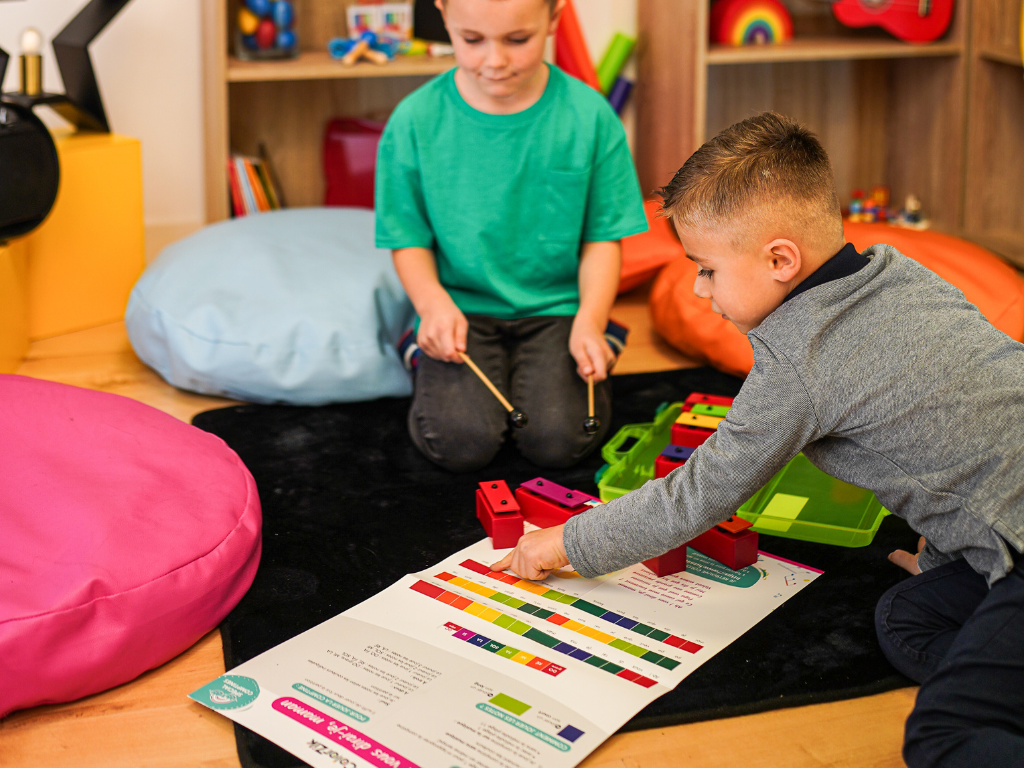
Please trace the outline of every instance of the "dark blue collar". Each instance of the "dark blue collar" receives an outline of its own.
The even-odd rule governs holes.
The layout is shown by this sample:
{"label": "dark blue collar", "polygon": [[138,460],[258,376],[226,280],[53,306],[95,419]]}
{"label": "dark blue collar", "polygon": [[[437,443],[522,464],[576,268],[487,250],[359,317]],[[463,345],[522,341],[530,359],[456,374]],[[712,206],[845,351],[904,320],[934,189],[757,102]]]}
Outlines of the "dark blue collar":
{"label": "dark blue collar", "polygon": [[854,274],[869,263],[869,259],[859,253],[851,243],[847,243],[843,248],[793,289],[786,297],[783,303],[812,288]]}

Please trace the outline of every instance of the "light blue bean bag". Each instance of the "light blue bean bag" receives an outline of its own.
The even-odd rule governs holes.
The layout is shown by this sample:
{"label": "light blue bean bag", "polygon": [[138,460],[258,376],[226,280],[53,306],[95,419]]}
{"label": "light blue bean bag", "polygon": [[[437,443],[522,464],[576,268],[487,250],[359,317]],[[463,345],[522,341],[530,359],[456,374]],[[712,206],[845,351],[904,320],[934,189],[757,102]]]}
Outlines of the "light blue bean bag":
{"label": "light blue bean bag", "polygon": [[172,385],[196,392],[254,401],[309,405],[411,394],[411,382],[394,345],[411,323],[414,311],[395,273],[389,252],[374,247],[374,212],[355,208],[311,208],[285,210],[253,215],[213,225],[165,249],[143,274],[131,292],[125,319],[131,342],[138,356]]}

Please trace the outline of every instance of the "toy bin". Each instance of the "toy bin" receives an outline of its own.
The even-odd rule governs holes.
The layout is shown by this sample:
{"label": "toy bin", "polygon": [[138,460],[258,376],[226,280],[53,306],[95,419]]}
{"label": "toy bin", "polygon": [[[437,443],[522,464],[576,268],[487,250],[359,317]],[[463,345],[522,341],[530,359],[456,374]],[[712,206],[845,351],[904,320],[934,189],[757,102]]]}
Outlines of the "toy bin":
{"label": "toy bin", "polygon": [[325,205],[358,207],[374,209],[375,174],[378,146],[385,124],[380,122],[351,118],[334,118],[326,126],[323,143],[323,161],[325,180]]}
{"label": "toy bin", "polygon": [[625,425],[602,448],[602,457],[608,463],[600,472],[597,481],[601,501],[608,502],[638,488],[654,476],[654,464],[657,456],[669,445],[672,426],[682,410],[683,403],[676,403],[660,406],[653,422]]}
{"label": "toy bin", "polygon": [[833,478],[815,467],[803,454],[798,454],[736,513],[753,524],[753,530],[770,535],[846,547],[861,547],[870,544],[884,517],[889,514],[872,492]]}
{"label": "toy bin", "polygon": [[[753,530],[771,535],[839,546],[860,547],[870,543],[887,513],[873,493],[831,477],[812,465],[803,454],[799,454],[735,513],[753,524]],[[656,457],[670,444],[672,425],[682,411],[683,403],[678,402],[660,407],[653,422],[625,425],[602,447],[602,456],[607,463],[596,477],[600,499],[608,502],[638,488],[653,477]]]}

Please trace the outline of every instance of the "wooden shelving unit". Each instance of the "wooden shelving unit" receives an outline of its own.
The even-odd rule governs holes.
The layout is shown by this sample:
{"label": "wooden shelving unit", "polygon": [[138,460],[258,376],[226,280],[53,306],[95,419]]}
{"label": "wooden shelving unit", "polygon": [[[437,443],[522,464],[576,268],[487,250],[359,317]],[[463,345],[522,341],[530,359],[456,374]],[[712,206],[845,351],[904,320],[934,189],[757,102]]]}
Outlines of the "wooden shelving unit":
{"label": "wooden shelving unit", "polygon": [[427,56],[400,57],[385,65],[362,62],[349,66],[344,66],[325,51],[304,51],[298,58],[280,61],[243,61],[233,57],[228,58],[227,73],[227,82],[258,82],[327,79],[352,79],[382,77],[427,77],[442,73],[454,66],[454,58],[449,56],[435,58]]}
{"label": "wooden shelving unit", "polygon": [[709,46],[706,59],[708,65],[817,61],[918,58],[929,57],[957,56],[963,53],[963,45],[958,41],[946,41],[923,45],[913,45],[890,39],[860,38],[846,39],[821,36],[797,39],[777,45],[739,47],[715,44]]}
{"label": "wooden shelving unit", "polygon": [[637,101],[637,164],[642,186],[647,192],[662,186],[701,143],[732,123],[769,108],[794,117],[814,129],[829,151],[844,205],[853,189],[888,183],[897,204],[912,192],[923,200],[925,211],[940,228],[959,229],[962,218],[968,29],[972,0],[958,0],[952,26],[943,39],[927,45],[908,45],[879,30],[852,30],[835,23],[827,4],[804,0],[785,0],[794,20],[794,41],[782,45],[735,48],[708,44],[708,0],[639,0],[639,27]]}
{"label": "wooden shelving unit", "polygon": [[362,63],[347,68],[329,57],[325,47],[331,38],[346,35],[346,7],[357,0],[294,0],[298,37],[303,50],[298,58],[275,61],[242,61],[232,56],[232,31],[241,0],[203,0],[203,23],[206,213],[210,223],[230,216],[226,168],[231,151],[256,154],[260,142],[267,146],[286,199],[290,207],[322,204],[324,185],[321,164],[321,148],[325,123],[332,117],[347,116],[384,120],[406,94],[436,75],[454,66],[453,58],[401,57],[383,66]]}
{"label": "wooden shelving unit", "polygon": [[1024,197],[1020,192],[1024,171],[1024,72],[1019,35],[1021,27],[1021,5],[1019,0],[985,0],[976,3],[972,26],[969,72],[969,108],[967,112],[967,144],[964,192],[964,216],[962,231],[965,236],[994,251],[1019,267],[1024,269]]}

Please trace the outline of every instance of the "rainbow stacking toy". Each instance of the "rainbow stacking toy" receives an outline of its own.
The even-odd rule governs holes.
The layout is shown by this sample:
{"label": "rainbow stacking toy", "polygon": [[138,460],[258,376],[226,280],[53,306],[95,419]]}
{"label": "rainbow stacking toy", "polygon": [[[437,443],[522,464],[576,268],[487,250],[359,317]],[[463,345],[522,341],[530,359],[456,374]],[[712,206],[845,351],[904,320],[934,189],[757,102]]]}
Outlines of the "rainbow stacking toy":
{"label": "rainbow stacking toy", "polygon": [[777,43],[792,39],[792,20],[786,8],[777,0],[716,0],[710,11],[710,25],[711,42],[736,46]]}

